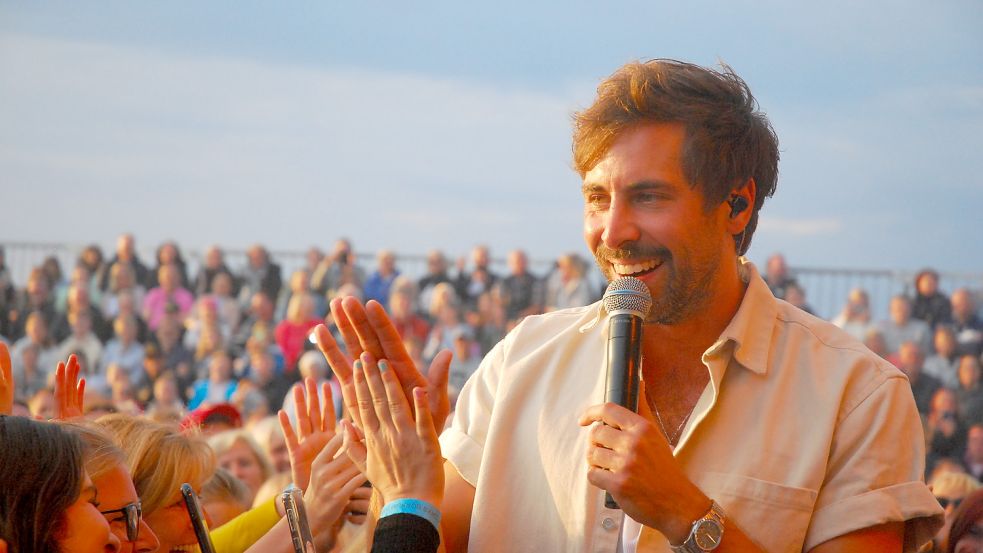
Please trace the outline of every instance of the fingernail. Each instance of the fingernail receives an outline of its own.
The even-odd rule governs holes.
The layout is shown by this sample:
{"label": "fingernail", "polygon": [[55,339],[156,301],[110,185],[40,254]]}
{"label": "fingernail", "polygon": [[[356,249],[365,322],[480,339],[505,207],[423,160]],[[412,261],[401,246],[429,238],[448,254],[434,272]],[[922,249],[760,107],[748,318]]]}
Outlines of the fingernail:
{"label": "fingernail", "polygon": [[362,364],[360,360],[356,360],[354,363],[354,366],[355,370],[361,371],[362,369]]}
{"label": "fingernail", "polygon": [[385,360],[381,360],[378,365],[381,372],[387,372],[389,368],[388,364]]}

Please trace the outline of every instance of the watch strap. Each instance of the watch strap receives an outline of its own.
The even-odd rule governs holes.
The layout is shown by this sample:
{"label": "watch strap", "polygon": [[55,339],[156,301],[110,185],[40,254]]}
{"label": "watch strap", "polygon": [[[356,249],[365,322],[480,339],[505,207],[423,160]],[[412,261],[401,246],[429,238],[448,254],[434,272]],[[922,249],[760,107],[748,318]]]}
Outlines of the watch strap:
{"label": "watch strap", "polygon": [[724,525],[724,514],[722,509],[719,504],[712,500],[710,510],[702,517],[694,521],[689,534],[686,539],[682,544],[677,546],[670,544],[671,549],[675,553],[704,553],[716,549],[719,545],[720,539],[717,540],[715,544],[708,548],[701,547],[697,541],[698,533],[703,532],[704,525],[715,525],[719,531],[719,538],[723,537]]}

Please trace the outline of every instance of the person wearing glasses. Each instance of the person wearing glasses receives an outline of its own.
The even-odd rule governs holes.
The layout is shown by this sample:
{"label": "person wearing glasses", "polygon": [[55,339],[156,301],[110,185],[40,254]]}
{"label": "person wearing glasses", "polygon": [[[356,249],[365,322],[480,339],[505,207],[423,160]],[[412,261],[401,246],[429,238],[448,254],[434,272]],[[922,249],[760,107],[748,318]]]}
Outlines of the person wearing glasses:
{"label": "person wearing glasses", "polygon": [[99,509],[109,524],[110,530],[120,541],[119,553],[150,553],[156,551],[160,544],[157,537],[147,523],[143,521],[141,504],[126,464],[125,453],[113,444],[112,439],[106,432],[91,423],[81,422],[64,422],[62,426],[80,436],[83,444],[83,459],[85,467],[97,490],[100,503]]}

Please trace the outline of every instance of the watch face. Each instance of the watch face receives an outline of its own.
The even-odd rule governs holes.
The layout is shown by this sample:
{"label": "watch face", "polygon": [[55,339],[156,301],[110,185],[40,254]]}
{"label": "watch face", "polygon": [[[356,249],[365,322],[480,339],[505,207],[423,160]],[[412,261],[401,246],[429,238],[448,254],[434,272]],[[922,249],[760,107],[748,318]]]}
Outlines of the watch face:
{"label": "watch face", "polygon": [[720,543],[723,532],[723,528],[717,521],[708,519],[701,521],[694,534],[694,541],[699,548],[705,551],[710,551],[716,548]]}

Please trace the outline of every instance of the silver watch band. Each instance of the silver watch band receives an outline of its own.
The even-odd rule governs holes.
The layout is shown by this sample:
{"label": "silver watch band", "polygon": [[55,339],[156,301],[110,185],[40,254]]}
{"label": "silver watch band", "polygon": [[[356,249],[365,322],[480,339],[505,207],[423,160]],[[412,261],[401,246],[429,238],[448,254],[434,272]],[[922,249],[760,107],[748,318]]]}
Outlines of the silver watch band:
{"label": "silver watch band", "polygon": [[687,539],[679,546],[669,545],[674,553],[704,553],[715,550],[722,541],[724,530],[724,514],[719,504],[712,500],[710,510],[701,518],[694,521]]}

